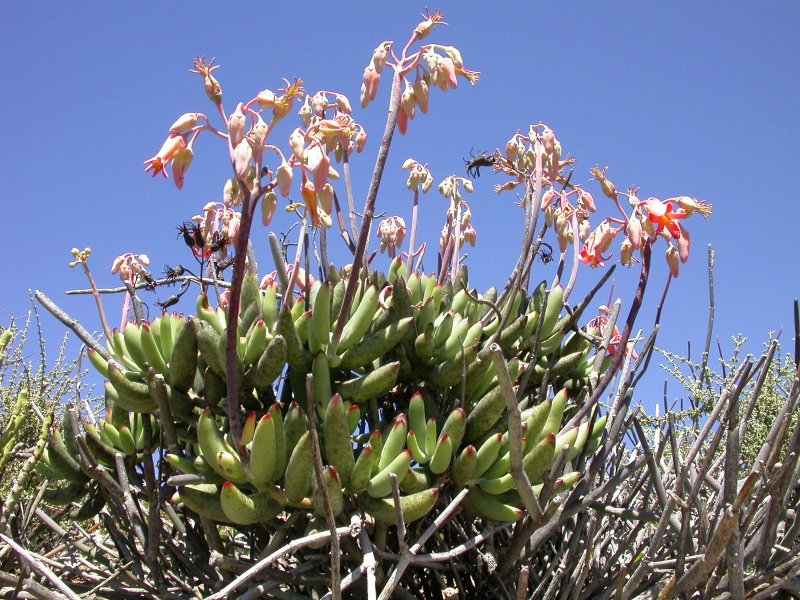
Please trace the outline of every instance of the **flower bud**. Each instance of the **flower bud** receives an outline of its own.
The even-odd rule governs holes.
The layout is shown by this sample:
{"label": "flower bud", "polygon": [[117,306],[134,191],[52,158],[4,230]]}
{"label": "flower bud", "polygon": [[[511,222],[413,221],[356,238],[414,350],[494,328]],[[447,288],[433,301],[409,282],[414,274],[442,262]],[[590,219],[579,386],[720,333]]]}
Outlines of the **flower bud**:
{"label": "flower bud", "polygon": [[450,198],[452,194],[453,190],[453,185],[452,176],[443,180],[438,186],[439,192],[442,195],[446,198]]}
{"label": "flower bud", "polygon": [[591,233],[591,225],[589,219],[581,219],[579,222],[579,238],[581,242],[586,242],[586,241]]}
{"label": "flower bud", "polygon": [[[327,96],[321,92],[317,92],[311,100],[311,104],[314,114],[318,116],[322,116],[329,106],[329,102]],[[308,100],[308,96],[306,96],[306,100]]]}
{"label": "flower bud", "polygon": [[423,178],[423,182],[422,189],[423,193],[427,193],[431,188],[434,182],[432,174],[425,168],[425,174]]}
{"label": "flower bud", "polygon": [[332,185],[330,182],[326,182],[319,190],[318,194],[318,198],[321,206],[328,214],[332,214],[333,210],[334,190]]}
{"label": "flower bud", "polygon": [[301,187],[301,195],[304,201],[307,211],[310,215],[312,225],[316,227],[320,225],[318,210],[318,195],[314,183],[307,178],[305,171],[303,171],[303,183]]}
{"label": "flower bud", "polygon": [[126,255],[120,255],[114,259],[111,269],[111,274],[115,274],[120,271],[126,259]]}
{"label": "flower bud", "polygon": [[656,234],[655,233],[655,224],[648,219],[641,222],[643,234],[647,235],[651,239],[655,239]]}
{"label": "flower bud", "polygon": [[178,189],[182,189],[184,182],[184,176],[190,166],[194,156],[193,151],[190,147],[187,147],[178,152],[173,160],[172,168],[174,183]]}
{"label": "flower bud", "polygon": [[323,154],[318,167],[313,172],[313,179],[316,189],[321,189],[328,180],[330,169],[330,158],[325,154]]}
{"label": "flower bud", "polygon": [[554,226],[556,218],[556,210],[552,206],[545,210],[544,211],[545,221],[548,227],[551,228]]}
{"label": "flower bud", "polygon": [[276,177],[280,194],[286,199],[289,195],[291,191],[293,177],[293,169],[284,161],[278,168],[276,172]]}
{"label": "flower bud", "polygon": [[466,227],[470,224],[472,215],[471,210],[466,202],[461,202],[461,223],[462,227]]}
{"label": "flower bud", "polygon": [[450,58],[441,58],[439,62],[439,67],[448,86],[453,89],[457,88],[458,83],[455,68],[453,62]]}
{"label": "flower bud", "polygon": [[256,117],[256,121],[251,130],[249,135],[260,154],[267,139],[267,136],[269,132],[269,127],[262,118],[259,113]]}
{"label": "flower bud", "polygon": [[398,112],[397,127],[401,135],[405,135],[407,128],[409,119],[408,115],[405,111],[401,106]]}
{"label": "flower bud", "polygon": [[514,162],[516,159],[518,154],[519,148],[518,143],[514,137],[506,142],[505,149],[505,153],[506,157],[510,162]]}
{"label": "flower bud", "polygon": [[305,136],[300,128],[296,128],[289,137],[289,145],[292,151],[292,154],[298,159],[302,158],[305,147]]}
{"label": "flower bud", "polygon": [[244,113],[244,105],[240,102],[237,106],[235,111],[231,115],[229,119],[228,125],[231,147],[236,149],[237,147],[244,138],[247,123],[246,122],[246,117]]}
{"label": "flower bud", "polygon": [[605,177],[605,172],[607,168],[601,171],[596,165],[591,171],[591,172],[600,183],[604,195],[613,200],[617,200],[618,194],[615,185]]}
{"label": "flower bud", "polygon": [[589,212],[592,213],[596,212],[596,206],[592,195],[588,192],[584,190],[580,190],[578,205]]}
{"label": "flower bud", "polygon": [[298,114],[301,120],[303,127],[308,128],[311,122],[313,116],[313,112],[312,108],[309,103],[309,96],[306,94],[304,102],[298,111]]}
{"label": "flower bud", "polygon": [[557,217],[555,225],[559,246],[560,252],[564,253],[572,242],[572,229],[569,220],[562,211]]}
{"label": "flower bud", "polygon": [[468,243],[473,247],[476,245],[477,233],[476,229],[470,224],[462,229],[462,241]]}
{"label": "flower bud", "polygon": [[411,86],[407,80],[405,80],[405,86],[401,98],[401,104],[402,108],[406,113],[410,119],[413,119],[415,115],[416,103],[413,90]]}
{"label": "flower bud", "polygon": [[561,156],[562,154],[562,147],[560,142],[558,139],[554,139],[553,150],[551,156],[552,161],[554,170],[558,170]]}
{"label": "flower bud", "polygon": [[445,52],[452,61],[455,67],[463,69],[464,65],[462,57],[459,50],[453,46],[446,46],[444,49]]}
{"label": "flower bud", "polygon": [[387,61],[387,56],[392,45],[392,41],[383,41],[373,52],[371,63],[375,70],[378,74],[382,73]]}
{"label": "flower bud", "polygon": [[173,134],[182,134],[194,127],[200,119],[206,119],[206,116],[201,113],[185,113],[175,121],[169,129],[169,132]]}
{"label": "flower bud", "polygon": [[420,22],[414,30],[413,37],[417,40],[421,40],[427,37],[432,31],[437,24],[445,24],[442,16],[439,10],[435,10],[433,14],[429,14],[426,8],[426,12],[421,16],[426,17],[424,21]]}
{"label": "flower bud", "polygon": [[542,196],[541,206],[543,210],[547,210],[552,204],[556,197],[556,193],[555,191],[551,186]]}
{"label": "flower bud", "polygon": [[470,180],[466,179],[462,179],[463,186],[467,193],[472,193],[474,189],[473,182]]}
{"label": "flower bud", "polygon": [[[335,101],[339,112],[347,115],[351,115],[352,109],[349,101],[347,97],[341,94],[336,93],[335,96]],[[327,104],[327,97],[326,102]]]}
{"label": "flower bud", "polygon": [[262,222],[264,226],[269,226],[275,214],[277,207],[277,196],[273,190],[265,194],[262,200],[261,210]]}
{"label": "flower bud", "polygon": [[640,220],[634,215],[626,224],[626,232],[627,238],[635,249],[641,248],[642,236],[642,225]]}
{"label": "flower bud", "polygon": [[237,179],[233,178],[227,180],[223,192],[223,203],[227,205],[236,204],[236,201],[239,195],[239,183]]}
{"label": "flower bud", "polygon": [[666,260],[672,277],[676,278],[679,276],[680,262],[680,258],[678,252],[674,246],[670,245],[666,252]]}
{"label": "flower bud", "polygon": [[207,96],[215,105],[220,106],[222,99],[222,93],[221,86],[213,75],[209,72],[204,78],[204,89]]}
{"label": "flower bud", "polygon": [[595,246],[599,251],[601,253],[606,252],[610,247],[615,237],[617,232],[606,219],[598,227],[596,231],[596,237]]}
{"label": "flower bud", "polygon": [[630,240],[627,237],[622,243],[620,249],[620,263],[624,266],[632,266],[635,261],[633,257],[634,247]]}
{"label": "flower bud", "polygon": [[361,98],[361,104],[362,108],[366,108],[376,97],[380,80],[380,75],[372,65],[370,65],[364,70],[362,91]]}
{"label": "flower bud", "polygon": [[414,98],[416,102],[423,114],[427,114],[429,106],[429,96],[430,94],[428,85],[424,78],[420,77],[414,82]]}
{"label": "flower bud", "polygon": [[541,136],[541,140],[544,147],[545,152],[549,155],[553,153],[554,146],[555,140],[555,135],[553,131],[549,127],[545,126],[543,132]]}
{"label": "flower bud", "polygon": [[250,171],[253,154],[249,141],[245,139],[240,142],[234,149],[234,170],[238,178],[242,180],[246,178]]}
{"label": "flower bud", "polygon": [[358,133],[355,138],[355,147],[357,152],[360,153],[362,152],[366,144],[367,140],[367,136],[366,132],[362,129]]}
{"label": "flower bud", "polygon": [[268,89],[265,89],[257,94],[256,100],[260,107],[266,109],[272,110],[275,106],[275,96],[274,92]]}
{"label": "flower bud", "polygon": [[679,258],[682,263],[687,263],[689,256],[691,243],[689,234],[685,227],[681,227],[681,234],[677,242]]}

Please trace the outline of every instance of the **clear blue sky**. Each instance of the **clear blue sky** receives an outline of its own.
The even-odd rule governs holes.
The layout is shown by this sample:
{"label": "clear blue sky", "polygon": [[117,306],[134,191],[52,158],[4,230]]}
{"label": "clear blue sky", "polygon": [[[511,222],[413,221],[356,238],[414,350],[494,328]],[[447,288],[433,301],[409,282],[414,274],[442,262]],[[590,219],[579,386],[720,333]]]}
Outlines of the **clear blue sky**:
{"label": "clear blue sky", "polygon": [[[393,146],[377,210],[410,217],[410,201],[400,166],[409,155],[428,163],[438,181],[452,172],[463,174],[462,158],[472,149],[495,149],[514,133],[542,120],[555,130],[566,152],[578,158],[575,181],[586,183],[592,165],[606,166],[618,187],[641,186],[640,196],[694,195],[715,205],[713,218],[688,220],[693,242],[692,258],[672,287],[659,345],[682,352],[689,340],[698,352],[704,339],[707,314],[706,245],[716,248],[717,318],[715,332],[723,341],[742,331],[758,346],[770,330],[784,329],[785,348],[791,344],[791,301],[798,293],[796,164],[799,138],[800,6],[796,2],[544,3],[456,2],[438,4],[451,26],[437,29],[431,41],[458,46],[468,67],[482,72],[479,85],[432,95],[430,113],[411,122],[409,134]],[[155,270],[189,260],[174,227],[220,196],[228,172],[223,145],[209,137],[201,140],[183,192],[143,173],[143,161],[157,151],[171,122],[184,111],[213,112],[197,77],[188,74],[194,55],[217,57],[227,110],[266,87],[279,88],[282,77],[302,77],[308,88],[342,91],[357,106],[362,73],[376,45],[387,38],[404,44],[425,4],[348,2],[333,3],[104,3],[6,2],[1,5],[0,177],[4,215],[0,320],[28,310],[27,289],[40,288],[91,329],[99,329],[90,297],[66,297],[63,291],[87,286],[79,269],[68,269],[70,247],[93,247],[92,265],[100,286],[118,283],[108,270],[114,257],[125,251],[149,253]],[[485,171],[471,200],[479,242],[469,259],[474,286],[503,284],[517,252],[522,218],[511,196],[495,196],[491,188],[498,180]],[[357,204],[361,207],[385,115],[388,87],[384,81],[377,103],[354,115],[371,133],[367,152],[355,162]],[[432,192],[423,199],[423,238],[435,244],[446,202]],[[640,326],[649,327],[666,272],[661,247],[654,256],[655,272]],[[266,230],[256,223],[253,237],[266,271]],[[623,294],[639,273],[618,270],[617,289]],[[63,329],[45,315],[46,334],[54,345]],[[117,321],[120,298],[106,300],[112,321]],[[580,278],[588,286],[602,273],[585,269]],[[603,210],[610,212],[596,184],[589,184]],[[289,225],[283,214],[272,224],[278,232]],[[540,267],[541,279],[553,274]]]}

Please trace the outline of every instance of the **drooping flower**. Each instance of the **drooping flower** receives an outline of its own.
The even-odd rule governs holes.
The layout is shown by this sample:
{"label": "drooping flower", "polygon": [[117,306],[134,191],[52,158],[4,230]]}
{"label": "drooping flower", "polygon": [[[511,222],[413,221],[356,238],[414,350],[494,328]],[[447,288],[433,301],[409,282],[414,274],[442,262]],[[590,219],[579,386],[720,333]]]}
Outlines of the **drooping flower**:
{"label": "drooping flower", "polygon": [[186,143],[183,137],[179,135],[170,135],[165,141],[157,154],[143,163],[146,165],[145,172],[152,172],[153,177],[162,174],[164,178],[168,178],[166,168],[169,164],[180,152],[186,148]]}
{"label": "drooping flower", "polygon": [[396,250],[402,245],[406,232],[406,225],[404,219],[398,216],[393,216],[385,219],[379,224],[378,233],[380,240],[380,248],[381,252],[388,252],[388,256],[393,259],[396,255]]}
{"label": "drooping flower", "polygon": [[679,276],[680,264],[680,258],[678,252],[671,243],[666,252],[666,260],[670,270],[672,277],[676,278]]}
{"label": "drooping flower", "polygon": [[581,262],[588,265],[593,268],[605,266],[605,261],[610,259],[611,255],[604,257],[597,247],[590,250],[585,246],[581,249],[580,258]]}
{"label": "drooping flower", "polygon": [[303,181],[301,189],[301,195],[304,201],[307,210],[311,217],[311,222],[314,227],[319,227],[321,223],[317,209],[318,205],[317,191],[313,181],[309,180],[304,169],[302,172],[302,177]]}

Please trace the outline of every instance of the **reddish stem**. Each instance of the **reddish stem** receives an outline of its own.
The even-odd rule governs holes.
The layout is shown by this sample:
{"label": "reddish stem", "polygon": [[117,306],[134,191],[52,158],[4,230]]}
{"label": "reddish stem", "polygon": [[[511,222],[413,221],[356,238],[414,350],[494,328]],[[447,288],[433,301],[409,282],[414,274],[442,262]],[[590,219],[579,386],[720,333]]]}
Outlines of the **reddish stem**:
{"label": "reddish stem", "polygon": [[245,272],[245,262],[253,215],[258,200],[257,196],[251,207],[251,193],[244,181],[239,180],[240,187],[243,193],[241,224],[236,246],[236,254],[234,259],[232,280],[230,288],[227,321],[226,356],[227,406],[230,426],[233,442],[243,462],[248,463],[249,456],[241,440],[242,436],[242,428],[238,387],[238,356],[237,352],[238,336],[238,323],[242,285]]}

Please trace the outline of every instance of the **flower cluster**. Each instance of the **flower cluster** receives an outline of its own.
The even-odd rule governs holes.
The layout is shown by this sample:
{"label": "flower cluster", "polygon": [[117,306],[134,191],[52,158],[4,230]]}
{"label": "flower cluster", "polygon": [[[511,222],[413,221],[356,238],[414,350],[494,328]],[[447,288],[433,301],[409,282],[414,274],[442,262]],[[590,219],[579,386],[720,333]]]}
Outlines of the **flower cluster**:
{"label": "flower cluster", "polygon": [[[446,25],[440,12],[435,10],[432,14],[427,11],[422,15],[424,20],[416,27],[400,58],[396,57],[393,52],[393,42],[387,41],[379,45],[374,51],[369,64],[364,71],[360,97],[362,109],[376,98],[381,76],[388,63],[402,76],[403,90],[401,96],[397,124],[400,133],[405,134],[409,120],[414,119],[417,107],[424,113],[428,113],[430,88],[437,87],[445,92],[458,86],[458,78],[462,77],[474,85],[479,79],[480,73],[465,69],[460,52],[456,47],[433,44],[422,46],[418,52],[407,56],[406,52],[412,44],[425,38],[438,25]],[[409,76],[413,73],[413,83]]]}
{"label": "flower cluster", "polygon": [[428,168],[428,167],[409,157],[402,165],[402,169],[410,172],[406,183],[408,189],[415,192],[421,189],[423,193],[427,193],[432,188],[434,181],[433,177]]}
{"label": "flower cluster", "polygon": [[119,273],[120,280],[134,285],[137,283],[137,279],[149,277],[145,267],[150,266],[150,258],[145,254],[138,254],[128,252],[116,257],[112,264],[111,273],[114,274]]}
{"label": "flower cluster", "polygon": [[[608,217],[592,228],[589,217],[597,211],[596,201],[591,193],[571,181],[564,173],[565,167],[575,164],[573,158],[562,159],[562,148],[553,130],[543,124],[532,125],[527,136],[517,133],[506,143],[504,155],[497,151],[493,156],[495,168],[513,178],[495,188],[498,193],[539,182],[542,190],[540,207],[544,212],[547,224],[555,229],[561,253],[565,253],[570,246],[576,248],[579,261],[594,268],[603,267],[612,257],[611,248],[618,235],[623,238],[619,251],[621,264],[629,266],[637,261],[635,254],[645,244],[652,244],[660,237],[667,241],[666,257],[672,277],[678,277],[680,264],[688,261],[691,237],[681,221],[695,213],[708,217],[713,207],[706,202],[685,196],[661,200],[651,197],[643,201],[636,196],[637,190],[632,188],[626,194],[618,192],[616,186],[606,176],[606,169],[593,168],[591,173],[600,185],[603,195],[614,203],[620,217]],[[626,195],[631,209],[630,215],[624,208],[620,199]]]}
{"label": "flower cluster", "polygon": [[69,267],[73,268],[81,264],[85,264],[88,260],[91,254],[91,248],[87,247],[82,251],[77,248],[71,248],[71,254],[75,260],[69,263]]}
{"label": "flower cluster", "polygon": [[378,234],[380,241],[380,249],[381,253],[388,252],[388,256],[393,259],[396,255],[396,250],[401,246],[406,234],[406,224],[404,219],[398,216],[391,216],[380,222],[378,229]]}
{"label": "flower cluster", "polygon": [[213,252],[219,252],[223,259],[227,254],[227,248],[231,245],[235,246],[238,240],[241,223],[241,215],[224,202],[212,202],[207,203],[203,208],[203,214],[193,216],[192,221],[197,224],[199,235],[203,242],[202,246],[195,246],[195,254],[202,253],[198,258],[209,258]]}

